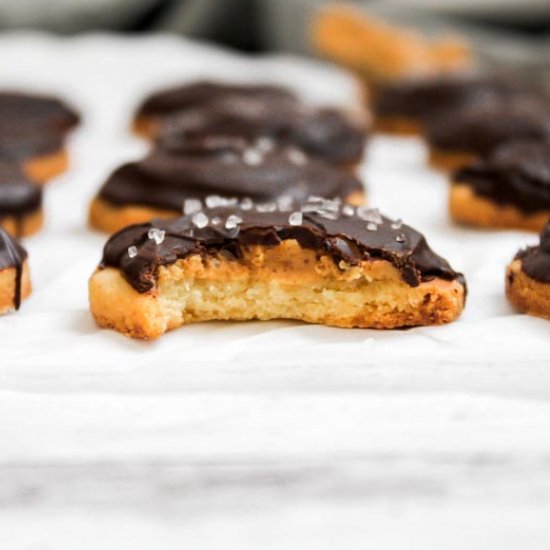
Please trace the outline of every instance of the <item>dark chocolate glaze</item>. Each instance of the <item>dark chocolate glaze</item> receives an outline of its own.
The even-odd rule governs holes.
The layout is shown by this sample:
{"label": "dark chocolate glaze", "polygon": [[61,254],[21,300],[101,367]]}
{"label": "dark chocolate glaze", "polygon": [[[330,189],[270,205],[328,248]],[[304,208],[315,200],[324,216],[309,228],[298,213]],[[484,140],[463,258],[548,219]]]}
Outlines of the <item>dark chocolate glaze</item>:
{"label": "dark chocolate glaze", "polygon": [[347,171],[341,170],[319,160],[308,157],[297,149],[277,145],[266,139],[254,142],[236,138],[209,137],[189,141],[175,154],[157,150],[144,160],[124,165],[114,172],[99,192],[99,198],[118,206],[133,204],[171,210],[181,214],[184,200],[193,198],[204,199],[210,195],[218,195],[226,197],[249,197],[258,203],[287,197],[300,202],[312,194],[331,198],[338,197],[345,199],[352,193],[364,191],[361,182]]}
{"label": "dark chocolate glaze", "polygon": [[206,105],[221,98],[235,98],[260,99],[267,103],[273,102],[277,105],[284,103],[297,101],[295,95],[285,88],[272,85],[243,85],[205,81],[200,81],[192,83],[165,89],[153,94],[144,101],[137,111],[136,117],[164,117],[191,108]]}
{"label": "dark chocolate glaze", "polygon": [[281,143],[298,147],[313,156],[318,156],[331,163],[346,164],[358,163],[362,158],[366,141],[366,129],[364,124],[351,121],[350,116],[339,110],[330,108],[309,108],[297,102],[280,102],[267,101],[263,98],[222,98],[204,105],[188,109],[168,120],[157,141],[159,147],[172,151],[184,148],[189,140],[204,139],[213,136],[242,137],[249,139],[268,137]]}
{"label": "dark chocolate glaze", "polygon": [[496,149],[491,155],[457,171],[452,179],[455,184],[468,184],[475,193],[503,205],[513,205],[527,214],[550,210],[550,141],[542,142],[525,141],[508,143]]}
{"label": "dark chocolate glaze", "polygon": [[448,151],[470,152],[480,156],[485,156],[500,145],[512,141],[535,140],[543,140],[550,139],[550,109],[537,105],[515,102],[510,105],[500,104],[490,108],[461,110],[434,118],[427,125],[427,138],[430,144],[437,149]]}
{"label": "dark chocolate glaze", "polygon": [[40,187],[27,179],[20,167],[15,164],[0,160],[0,221],[4,218],[9,217],[13,217],[17,220],[22,219],[25,215],[36,212],[40,209],[42,202],[42,191]]}
{"label": "dark chocolate glaze", "polygon": [[26,250],[0,227],[0,271],[6,269],[15,268],[16,272],[14,300],[15,308],[19,309],[21,301],[21,288],[23,264],[27,257]]}
{"label": "dark chocolate glaze", "polygon": [[547,99],[530,84],[512,75],[490,75],[467,75],[445,76],[414,80],[409,80],[387,85],[375,92],[373,99],[373,109],[378,116],[413,118],[422,122],[428,122],[431,118],[460,109],[488,108],[494,105],[513,101],[545,103]]}
{"label": "dark chocolate glaze", "polygon": [[550,223],[547,223],[540,235],[540,245],[527,248],[518,252],[515,258],[521,261],[522,270],[530,277],[540,282],[546,283],[550,283]]}
{"label": "dark chocolate glaze", "polygon": [[59,100],[53,97],[27,94],[15,92],[0,92],[0,158],[17,161],[24,161],[33,157],[51,154],[61,150],[66,135],[79,121],[78,115],[69,107]]}
{"label": "dark chocolate glaze", "polygon": [[[150,223],[130,226],[113,235],[105,245],[103,258],[100,267],[114,267],[120,269],[128,281],[138,292],[145,293],[155,287],[158,268],[195,254],[205,257],[221,252],[228,257],[241,258],[243,246],[251,245],[276,246],[285,240],[294,239],[304,248],[314,250],[332,257],[336,265],[343,261],[351,265],[358,265],[362,260],[381,259],[391,262],[400,272],[404,281],[414,287],[425,281],[438,277],[448,280],[458,279],[464,284],[463,276],[453,271],[449,264],[430,249],[423,235],[406,225],[381,217],[376,210],[360,207],[359,212],[336,201],[312,200],[301,207],[303,219],[296,225],[291,223],[294,212],[275,210],[270,212],[260,211],[255,206],[245,210],[239,206],[206,209],[198,213],[171,220],[155,220]],[[236,228],[226,224],[231,215],[240,217],[241,221]],[[154,232],[165,232],[158,243],[151,234],[152,227]],[[206,215],[208,223],[197,219]]]}

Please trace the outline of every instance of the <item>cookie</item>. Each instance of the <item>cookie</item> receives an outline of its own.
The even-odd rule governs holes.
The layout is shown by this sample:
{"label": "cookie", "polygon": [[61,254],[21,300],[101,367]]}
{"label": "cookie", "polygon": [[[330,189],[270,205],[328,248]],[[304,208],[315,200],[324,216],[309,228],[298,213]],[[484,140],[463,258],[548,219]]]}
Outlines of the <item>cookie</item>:
{"label": "cookie", "polygon": [[168,119],[188,109],[203,107],[217,100],[244,99],[259,101],[272,106],[274,110],[287,104],[291,104],[297,101],[296,96],[285,88],[272,85],[244,85],[205,81],[200,81],[160,90],[148,97],[137,110],[134,119],[134,130],[137,134],[150,139],[154,138]]}
{"label": "cookie", "polygon": [[550,106],[535,101],[529,102],[516,101],[512,105],[506,102],[482,109],[456,110],[444,116],[435,117],[427,125],[426,138],[430,148],[430,163],[435,168],[447,171],[452,171],[485,157],[501,145],[514,141],[542,141],[550,139]]}
{"label": "cookie", "polygon": [[17,164],[0,160],[0,226],[16,237],[24,237],[36,233],[41,227],[43,222],[42,205],[42,191],[40,187],[27,179],[22,170]]}
{"label": "cookie", "polygon": [[319,10],[312,23],[312,41],[315,48],[323,55],[358,72],[369,83],[451,72],[462,70],[471,63],[469,49],[464,41],[454,38],[443,38],[431,40],[407,27],[394,26],[354,8],[347,6],[331,6]]}
{"label": "cookie", "polygon": [[292,319],[341,327],[390,328],[447,323],[457,318],[463,309],[466,289],[463,277],[430,249],[422,235],[404,224],[382,217],[376,209],[346,205],[339,201],[314,198],[303,204],[299,210],[266,212],[255,204],[251,208],[227,207],[208,208],[174,220],[163,220],[127,227],[110,238],[105,247],[101,264],[90,279],[89,292],[91,312],[100,326],[109,327],[136,338],[153,339],[167,331],[191,323],[211,320]]}
{"label": "cookie", "polygon": [[455,221],[476,226],[494,228],[513,228],[540,231],[550,216],[550,142],[537,142],[527,141],[509,143],[498,148],[489,156],[457,171],[454,175],[450,190],[450,213]]}
{"label": "cookie", "polygon": [[172,151],[184,148],[189,140],[203,140],[213,137],[234,137],[252,140],[267,138],[283,145],[298,147],[309,155],[320,158],[333,164],[354,169],[363,158],[366,142],[366,117],[357,112],[353,121],[350,113],[331,108],[311,108],[297,101],[274,104],[264,98],[221,98],[201,106],[190,108],[169,120],[160,134],[157,145],[162,148]]}
{"label": "cookie", "polygon": [[29,270],[26,250],[0,227],[0,315],[19,308],[22,300],[29,296],[31,289]]}
{"label": "cookie", "polygon": [[69,107],[59,100],[53,97],[11,92],[0,92],[0,158],[20,164],[28,177],[34,181],[43,183],[63,172],[68,167],[68,155],[65,149],[65,140],[68,133],[79,121],[78,115]]}
{"label": "cookie", "polygon": [[115,171],[103,186],[90,206],[90,224],[97,229],[113,232],[130,224],[148,221],[155,217],[167,218],[180,216],[182,212],[213,201],[220,197],[262,203],[266,208],[302,202],[311,194],[331,198],[338,197],[350,203],[361,204],[364,200],[364,190],[360,180],[348,172],[306,155],[298,148],[282,146],[267,138],[251,141],[237,138],[208,137],[180,142],[178,150],[157,150],[142,161],[126,164]]}
{"label": "cookie", "polygon": [[509,300],[518,310],[532,315],[550,319],[550,223],[547,223],[541,233],[539,246],[529,247],[518,252],[507,269],[506,280],[506,293]]}
{"label": "cookie", "polygon": [[399,81],[378,86],[372,92],[372,107],[374,114],[374,130],[386,133],[410,135],[424,135],[427,124],[439,116],[451,116],[458,111],[488,108],[495,104],[511,103],[516,101],[527,102],[543,101],[541,94],[528,83],[511,76],[501,75],[486,75],[469,74],[465,75],[448,75]]}

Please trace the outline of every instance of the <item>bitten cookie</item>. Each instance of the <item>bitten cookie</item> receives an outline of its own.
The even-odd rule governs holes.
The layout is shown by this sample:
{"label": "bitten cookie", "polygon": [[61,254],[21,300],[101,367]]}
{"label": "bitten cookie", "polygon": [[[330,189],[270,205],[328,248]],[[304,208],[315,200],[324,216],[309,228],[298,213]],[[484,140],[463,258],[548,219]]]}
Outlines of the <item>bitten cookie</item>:
{"label": "bitten cookie", "polygon": [[0,315],[19,308],[22,300],[29,296],[31,290],[31,286],[26,250],[0,227]]}
{"label": "bitten cookie", "polygon": [[0,158],[20,164],[26,174],[31,180],[42,183],[62,173],[68,167],[68,155],[65,149],[65,139],[69,131],[77,125],[79,117],[72,109],[59,100],[52,97],[12,92],[0,92]]}
{"label": "bitten cookie", "polygon": [[311,108],[297,101],[293,102],[286,101],[278,104],[264,99],[231,97],[233,98],[221,98],[201,106],[190,108],[168,120],[157,141],[158,146],[169,150],[178,149],[190,140],[205,140],[211,137],[234,137],[255,140],[265,138],[273,140],[282,145],[297,147],[309,155],[339,166],[354,169],[362,160],[367,139],[366,115],[358,112],[352,121],[351,114],[334,108]]}
{"label": "bitten cookie", "polygon": [[24,237],[36,233],[41,227],[43,222],[42,205],[42,191],[40,187],[27,179],[18,165],[4,161],[0,159],[0,226],[15,237]]}
{"label": "bitten cookie", "polygon": [[229,100],[237,100],[247,99],[262,102],[267,105],[271,105],[274,110],[296,102],[297,98],[293,93],[283,87],[268,85],[242,85],[226,83],[205,81],[199,81],[161,90],[148,97],[138,108],[134,118],[134,130],[137,134],[150,139],[154,138],[168,119],[188,109],[203,107],[220,99]]}
{"label": "bitten cookie", "polygon": [[292,319],[341,327],[388,328],[447,323],[457,318],[463,309],[466,290],[464,279],[429,248],[423,236],[403,223],[382,217],[376,209],[344,205],[340,201],[312,198],[297,210],[265,212],[258,208],[222,207],[202,210],[178,219],[131,226],[112,236],[105,246],[101,264],[89,281],[90,310],[100,326],[109,327],[136,338],[153,339],[167,331],[191,323],[211,320]]}
{"label": "bitten cookie", "polygon": [[530,141],[506,144],[495,150],[487,159],[481,160],[461,169],[454,174],[450,190],[449,206],[452,218],[461,223],[482,227],[497,228],[513,228],[540,231],[550,216],[550,142],[534,142]]}
{"label": "bitten cookie", "polygon": [[506,293],[509,300],[518,310],[529,314],[550,319],[550,222],[544,228],[540,237],[540,245],[527,248],[518,252],[511,264],[507,267],[506,282]]}
{"label": "bitten cookie", "polygon": [[435,168],[447,171],[452,171],[485,157],[501,145],[514,141],[523,141],[527,140],[542,141],[550,139],[550,105],[536,101],[518,102],[510,104],[506,102],[485,108],[458,110],[434,118],[427,125],[427,139],[430,149],[430,163]]}
{"label": "bitten cookie", "polygon": [[116,170],[100,190],[90,207],[90,224],[97,229],[113,232],[133,223],[148,221],[155,217],[171,218],[213,202],[222,197],[236,201],[251,200],[263,204],[263,208],[290,207],[293,202],[302,202],[311,194],[332,198],[337,197],[354,204],[363,204],[364,192],[361,182],[350,173],[308,156],[298,149],[279,145],[268,137],[252,141],[235,138],[208,137],[199,139],[174,142],[169,150],[158,150],[142,161],[127,164]]}
{"label": "bitten cookie", "polygon": [[450,116],[458,111],[473,109],[489,108],[495,104],[543,101],[542,96],[539,91],[528,84],[511,76],[466,74],[468,75],[452,75],[400,81],[379,86],[373,90],[374,129],[380,132],[401,135],[424,135],[427,124],[441,116]]}

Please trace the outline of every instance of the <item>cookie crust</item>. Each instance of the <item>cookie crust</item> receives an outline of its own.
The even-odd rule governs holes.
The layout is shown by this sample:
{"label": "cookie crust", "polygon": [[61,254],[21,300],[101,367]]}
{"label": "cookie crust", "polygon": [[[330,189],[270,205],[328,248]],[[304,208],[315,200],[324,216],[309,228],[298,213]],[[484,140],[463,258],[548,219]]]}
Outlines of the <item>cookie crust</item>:
{"label": "cookie crust", "polygon": [[[17,305],[16,301],[17,267],[9,267],[0,270],[0,316],[16,309]],[[30,273],[27,260],[25,260],[22,266],[21,279],[20,283],[21,287],[20,293],[21,301],[30,295],[31,291]]]}
{"label": "cookie crust", "polygon": [[61,150],[54,153],[35,157],[24,163],[23,169],[27,177],[39,184],[44,184],[65,172],[69,166],[69,156],[66,150]]}
{"label": "cookie crust", "polygon": [[119,269],[109,267],[97,270],[89,280],[90,309],[99,326],[111,328],[134,338],[155,339],[167,331],[192,323],[213,320],[243,321],[248,320],[291,319],[346,328],[353,327],[387,329],[410,326],[450,323],[459,316],[464,306],[465,288],[459,280],[432,279],[413,288],[403,281],[399,272],[390,262],[383,260],[365,261],[355,267],[342,262],[337,267],[330,257],[300,247],[296,241],[288,240],[275,247],[256,245],[247,247],[241,260],[228,259],[222,254],[206,258],[196,254],[159,268],[157,284],[146,293],[138,293],[126,280]]}
{"label": "cookie crust", "polygon": [[9,216],[0,218],[0,227],[7,231],[11,235],[18,238],[27,237],[36,234],[42,228],[44,221],[44,217],[42,209],[36,211],[25,215],[21,217]]}
{"label": "cookie crust", "polygon": [[522,270],[521,260],[516,259],[507,267],[506,274],[506,295],[511,304],[519,311],[535,316],[550,319],[550,284],[533,279]]}
{"label": "cookie crust", "polygon": [[449,206],[451,217],[456,221],[463,224],[486,228],[521,229],[540,232],[550,217],[550,210],[541,211],[533,214],[528,214],[511,205],[502,205],[476,194],[472,188],[467,183],[457,182],[450,187]]}

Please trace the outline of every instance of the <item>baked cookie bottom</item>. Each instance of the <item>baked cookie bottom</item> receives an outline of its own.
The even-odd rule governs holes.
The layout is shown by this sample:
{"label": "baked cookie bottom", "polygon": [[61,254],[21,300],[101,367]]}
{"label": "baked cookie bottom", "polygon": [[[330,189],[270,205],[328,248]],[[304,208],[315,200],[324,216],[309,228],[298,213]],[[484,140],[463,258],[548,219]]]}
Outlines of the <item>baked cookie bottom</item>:
{"label": "baked cookie bottom", "polygon": [[374,132],[400,136],[423,136],[423,129],[421,123],[415,119],[403,117],[377,116],[374,120]]}
{"label": "baked cookie bottom", "polygon": [[[15,267],[11,267],[0,270],[0,316],[16,308],[16,295],[17,271]],[[31,291],[30,272],[29,273],[28,261],[24,261],[22,268],[21,279],[21,301],[30,295]]]}
{"label": "baked cookie bottom", "polygon": [[[123,206],[115,205],[96,196],[92,201],[89,211],[89,222],[90,226],[103,232],[114,233],[129,225],[144,223],[156,218],[169,219],[181,216],[182,211],[162,209],[134,204],[130,204]],[[352,205],[357,206],[365,204],[366,200],[365,194],[361,192],[354,192],[348,196],[346,202]]]}
{"label": "baked cookie bottom", "polygon": [[451,172],[468,165],[477,160],[477,155],[468,152],[452,151],[446,151],[431,147],[429,153],[429,163],[431,167],[444,172]]}
{"label": "baked cookie bottom", "polygon": [[28,237],[38,232],[43,227],[44,217],[42,209],[36,211],[20,217],[18,216],[9,216],[0,218],[0,227],[7,231],[11,235],[17,238]]}
{"label": "baked cookie bottom", "polygon": [[527,214],[512,205],[501,205],[487,198],[477,195],[467,183],[458,182],[451,185],[449,199],[449,208],[452,218],[456,221],[464,224],[487,228],[507,229],[522,229],[540,232],[550,217],[550,209],[532,214]]}
{"label": "baked cookie bottom", "polygon": [[532,278],[523,271],[520,260],[515,260],[507,267],[506,278],[506,294],[508,299],[517,310],[531,315],[550,319],[550,283],[540,282]]}
{"label": "baked cookie bottom", "polygon": [[23,165],[23,170],[28,178],[39,184],[45,184],[50,180],[60,175],[68,169],[69,163],[69,156],[67,152],[63,150],[50,154],[32,158]]}
{"label": "baked cookie bottom", "polygon": [[198,255],[190,256],[158,270],[156,287],[147,293],[139,293],[129,284],[117,268],[98,269],[90,278],[89,293],[91,311],[99,326],[112,328],[133,338],[154,339],[168,331],[190,323],[214,320],[253,320],[290,319],[347,328],[355,327],[384,329],[451,322],[459,316],[464,306],[465,288],[458,280],[450,281],[436,278],[413,288],[404,282],[399,271],[389,262],[382,260],[364,261],[360,266],[335,265],[331,257],[302,247],[293,239],[274,247],[250,246],[243,251],[243,258],[236,260],[220,255],[205,258]]}

